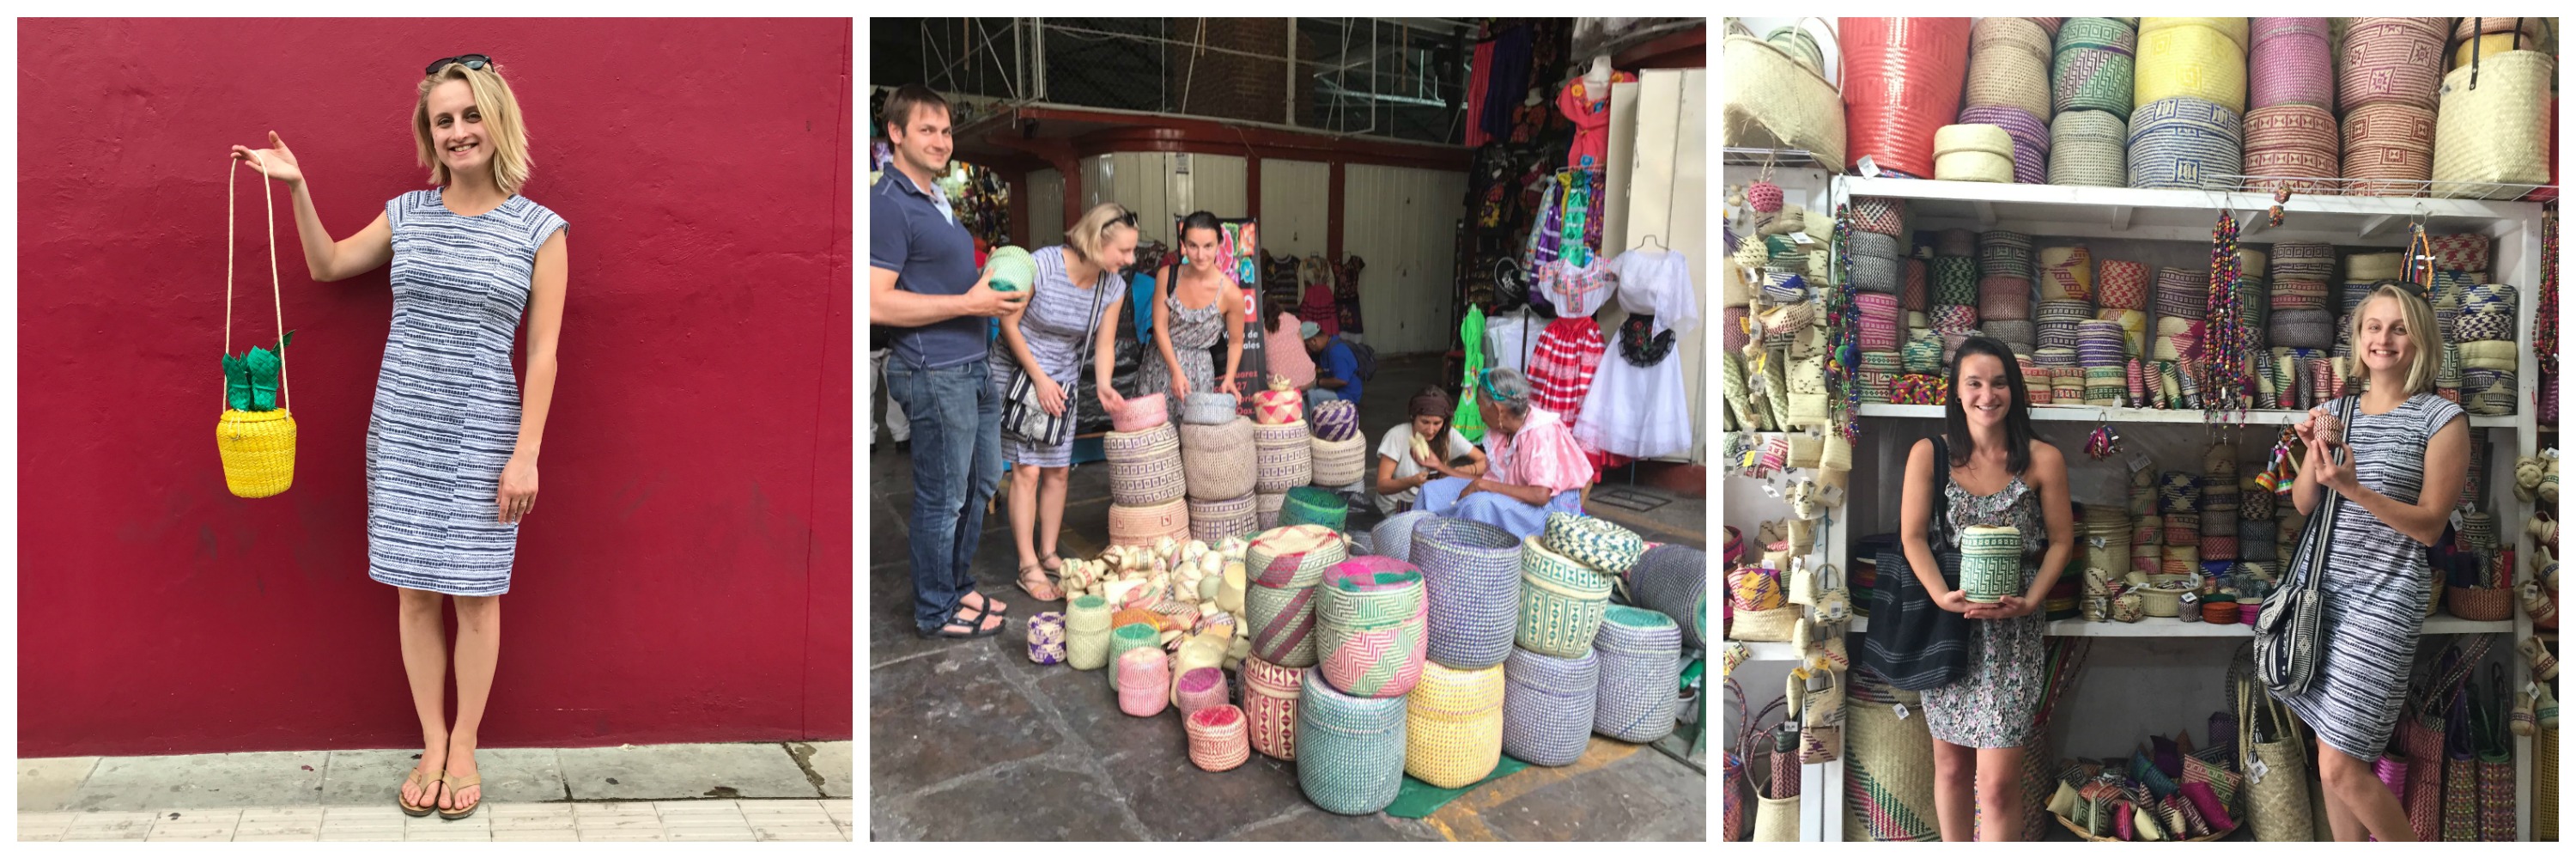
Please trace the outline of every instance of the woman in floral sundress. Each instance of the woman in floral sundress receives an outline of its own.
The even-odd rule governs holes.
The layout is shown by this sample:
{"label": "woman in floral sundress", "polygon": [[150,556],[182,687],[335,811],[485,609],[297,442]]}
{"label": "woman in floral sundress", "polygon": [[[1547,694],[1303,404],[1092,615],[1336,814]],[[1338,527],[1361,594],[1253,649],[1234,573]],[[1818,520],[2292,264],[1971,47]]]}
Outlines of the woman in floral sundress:
{"label": "woman in floral sundress", "polygon": [[[1170,421],[1178,422],[1185,395],[1197,392],[1219,392],[1241,396],[1235,385],[1243,348],[1244,305],[1241,290],[1228,280],[1223,269],[1231,259],[1220,221],[1202,210],[1183,218],[1181,241],[1184,263],[1172,264],[1157,274],[1155,283],[1153,341],[1137,376],[1141,394],[1164,393]],[[1210,349],[1222,338],[1229,343],[1226,372],[1217,377]]]}
{"label": "woman in floral sundress", "polygon": [[[1922,691],[1923,714],[1934,741],[1935,805],[1944,841],[2014,839],[2021,833],[2023,748],[2031,738],[2045,677],[2043,600],[2073,555],[2073,519],[2064,458],[2058,448],[2033,438],[2023,380],[2011,353],[1999,341],[1975,336],[1960,344],[1952,364],[1945,438],[1950,462],[1939,463],[1931,440],[1918,441],[1910,455],[1902,504],[1904,547],[1913,570],[1930,572],[1924,582],[1942,608],[1971,618],[1968,670],[1952,684]],[[2015,526],[2024,537],[2020,593],[1993,604],[1971,603],[1940,579],[1929,541],[1931,527],[1942,527],[1951,546],[1965,527]],[[1947,522],[1931,523],[1933,468],[1949,468]]]}

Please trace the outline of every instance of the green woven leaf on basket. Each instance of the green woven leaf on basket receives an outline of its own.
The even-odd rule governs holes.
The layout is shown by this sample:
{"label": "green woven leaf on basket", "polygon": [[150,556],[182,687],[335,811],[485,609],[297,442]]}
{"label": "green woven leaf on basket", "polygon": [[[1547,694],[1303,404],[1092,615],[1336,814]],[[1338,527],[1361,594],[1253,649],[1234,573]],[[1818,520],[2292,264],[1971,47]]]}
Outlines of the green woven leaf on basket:
{"label": "green woven leaf on basket", "polygon": [[248,373],[244,367],[242,359],[231,355],[223,355],[222,360],[226,381],[226,400],[228,408],[239,411],[248,411],[251,401],[251,392]]}
{"label": "green woven leaf on basket", "polygon": [[[266,411],[277,409],[276,397],[284,347],[290,344],[295,330],[288,330],[269,348],[254,347],[246,356],[222,355],[226,383],[226,402],[228,408],[239,411]],[[265,369],[265,398],[261,394],[262,365]],[[261,357],[261,363],[253,364],[254,357]]]}
{"label": "green woven leaf on basket", "polygon": [[248,377],[250,404],[248,411],[271,411],[277,408],[279,361],[278,355],[263,347],[254,347],[243,360]]}

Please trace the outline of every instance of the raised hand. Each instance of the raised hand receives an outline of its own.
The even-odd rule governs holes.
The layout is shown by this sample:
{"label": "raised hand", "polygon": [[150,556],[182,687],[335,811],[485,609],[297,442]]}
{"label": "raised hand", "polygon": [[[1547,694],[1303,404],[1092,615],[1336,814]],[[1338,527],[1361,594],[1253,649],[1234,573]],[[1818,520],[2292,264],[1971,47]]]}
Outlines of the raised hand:
{"label": "raised hand", "polygon": [[276,132],[270,131],[269,136],[270,148],[255,150],[236,144],[231,149],[231,157],[237,160],[243,160],[262,170],[269,179],[286,182],[291,186],[300,185],[303,178],[296,158]]}

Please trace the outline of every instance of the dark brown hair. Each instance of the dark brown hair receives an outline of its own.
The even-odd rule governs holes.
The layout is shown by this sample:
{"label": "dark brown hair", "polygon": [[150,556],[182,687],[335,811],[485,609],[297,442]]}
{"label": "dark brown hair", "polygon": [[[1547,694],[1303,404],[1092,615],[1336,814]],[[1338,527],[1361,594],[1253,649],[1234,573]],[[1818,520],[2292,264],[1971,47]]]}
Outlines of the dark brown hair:
{"label": "dark brown hair", "polygon": [[2011,395],[2004,422],[2008,470],[2014,474],[2022,474],[2030,464],[2029,450],[2034,434],[2028,410],[2028,393],[2017,359],[2002,342],[1985,336],[1973,336],[1964,340],[1955,351],[1949,374],[1949,393],[1945,407],[1945,430],[1949,438],[1950,467],[1965,467],[1974,449],[1960,396],[1960,368],[1968,357],[1979,354],[1990,355],[2000,360]]}
{"label": "dark brown hair", "polygon": [[936,92],[921,84],[904,84],[893,91],[887,98],[883,106],[880,117],[881,123],[891,129],[906,129],[913,115],[915,107],[923,105],[934,107],[943,113],[952,113],[948,102]]}

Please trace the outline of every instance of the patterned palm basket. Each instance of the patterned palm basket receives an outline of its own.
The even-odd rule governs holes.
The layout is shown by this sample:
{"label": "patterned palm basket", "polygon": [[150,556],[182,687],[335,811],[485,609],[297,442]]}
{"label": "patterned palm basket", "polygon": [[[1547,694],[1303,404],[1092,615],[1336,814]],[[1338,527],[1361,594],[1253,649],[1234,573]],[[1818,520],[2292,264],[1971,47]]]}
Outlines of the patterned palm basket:
{"label": "patterned palm basket", "polygon": [[1610,607],[1594,643],[1599,670],[1593,731],[1612,738],[1635,743],[1648,743],[1672,732],[1675,722],[1680,666],[1680,630],[1671,618],[1660,613],[1628,606]]}
{"label": "patterned palm basket", "polygon": [[1286,493],[1279,520],[1280,526],[1317,525],[1338,531],[1345,525],[1348,513],[1348,503],[1336,493],[1317,487],[1295,487]]}
{"label": "patterned palm basket", "polygon": [[1210,426],[1226,424],[1238,418],[1240,401],[1235,395],[1218,392],[1193,392],[1184,397],[1180,414],[1183,424]]}
{"label": "patterned palm basket", "polygon": [[1134,506],[1112,503],[1109,510],[1110,545],[1150,546],[1158,539],[1169,536],[1180,542],[1189,539],[1189,517],[1187,505],[1179,498],[1161,504]]}
{"label": "patterned palm basket", "polygon": [[1189,497],[1203,499],[1230,499],[1253,492],[1257,471],[1257,458],[1253,441],[1253,423],[1248,419],[1238,417],[1216,424],[1184,422],[1179,431],[1182,444],[1182,460]]}
{"label": "patterned palm basket", "polygon": [[1247,718],[1252,747],[1263,754],[1281,760],[1294,760],[1298,708],[1306,669],[1280,666],[1262,660],[1257,655],[1246,657],[1241,663],[1244,709]]}
{"label": "patterned palm basket", "polygon": [[2348,183],[2348,192],[2360,195],[2395,196],[2420,196],[2424,188],[2416,184],[2430,179],[2436,128],[2436,113],[2429,108],[2393,101],[2370,103],[2347,111],[2342,122],[2344,175],[2349,179],[2389,181]]}
{"label": "patterned palm basket", "polygon": [[2141,106],[2169,98],[2190,98],[2217,104],[2237,113],[2243,111],[2246,88],[2247,21],[2245,18],[2142,18],[2139,29],[2134,103]]}
{"label": "patterned palm basket", "polygon": [[1476,670],[1458,670],[1436,665],[1425,666],[1422,679],[1404,699],[1406,708],[1404,771],[1423,782],[1442,788],[1463,787],[1490,775],[1501,754],[1506,679],[1501,665]]}
{"label": "patterned palm basket", "polygon": [[1424,571],[1429,609],[1429,659],[1455,669],[1476,669],[1495,666],[1508,656],[1516,634],[1520,604],[1521,541],[1499,528],[1479,522],[1440,516],[1416,525],[1412,540],[1413,562]]}
{"label": "patterned palm basket", "polygon": [[1282,423],[1254,425],[1254,440],[1256,461],[1255,492],[1275,494],[1283,493],[1296,486],[1307,485],[1312,482],[1312,437],[1305,422],[1300,420]]}
{"label": "patterned palm basket", "polygon": [[1547,516],[1543,533],[1547,549],[1584,565],[1601,574],[1615,576],[1627,574],[1645,550],[1644,540],[1632,531],[1603,519],[1554,511]]}
{"label": "patterned palm basket", "polygon": [[1184,717],[1203,709],[1228,704],[1229,692],[1223,669],[1218,667],[1201,665],[1182,672],[1174,679],[1175,705]]}
{"label": "patterned palm basket", "polygon": [[2242,173],[2242,120],[2238,113],[2223,104],[2193,97],[2173,97],[2141,105],[2131,118],[2128,151],[2130,188],[2194,188],[2225,191],[2235,186],[2234,180],[2222,178]]}
{"label": "patterned palm basket", "polygon": [[1503,752],[1523,761],[1544,766],[1567,766],[1577,761],[1588,746],[1593,724],[1599,673],[1598,659],[1590,649],[1570,659],[1517,649],[1504,662],[1505,689],[1501,746]]}
{"label": "patterned palm basket", "polygon": [[2103,309],[2145,310],[2149,305],[2150,295],[2148,287],[2151,271],[2145,264],[2131,261],[2103,259],[2098,263],[2096,271],[2097,300]]}
{"label": "patterned palm basket", "polygon": [[1149,717],[1160,714],[1167,706],[1166,694],[1170,681],[1168,656],[1158,647],[1139,647],[1120,652],[1115,661],[1114,679],[1121,712],[1131,716]]}
{"label": "patterned palm basket", "polygon": [[1406,698],[1358,698],[1335,691],[1317,672],[1306,672],[1295,707],[1297,719],[1295,758],[1301,791],[1318,806],[1334,814],[1357,815],[1378,812],[1394,800],[1402,784],[1408,754]]}
{"label": "patterned palm basket", "polygon": [[1978,262],[1972,256],[1936,256],[1931,265],[1931,303],[1936,309],[1941,306],[1973,305],[1977,297],[1977,282],[1980,275]]}
{"label": "patterned palm basket", "polygon": [[2338,67],[2337,95],[2342,111],[2348,115],[2360,107],[2381,104],[2407,105],[2429,112],[2436,108],[2438,91],[2444,70],[2440,60],[2449,24],[2445,18],[2365,17],[2353,18],[2342,39]]}
{"label": "patterned palm basket", "polygon": [[1422,676],[1427,644],[1427,615],[1420,572],[1404,562],[1380,556],[1361,556],[1335,566],[1315,589],[1315,636],[1320,670],[1335,689],[1359,697],[1395,697],[1407,694]]}
{"label": "patterned palm basket", "polygon": [[1297,423],[1303,423],[1304,405],[1301,394],[1293,388],[1261,391],[1253,394],[1256,421],[1263,425]]}
{"label": "patterned palm basket", "polygon": [[1250,752],[1246,716],[1239,708],[1221,702],[1216,705],[1188,713],[1185,718],[1189,759],[1204,771],[1216,772],[1233,769],[1248,760]]}
{"label": "patterned palm basket", "polygon": [[1984,17],[1972,24],[1969,64],[1962,104],[1968,109],[1990,106],[2010,106],[2035,116],[2050,113],[2050,34],[2029,19],[2009,17]]}
{"label": "patterned palm basket", "polygon": [[1236,498],[1218,501],[1202,501],[1194,498],[1185,500],[1189,510],[1191,538],[1214,545],[1227,538],[1247,535],[1257,531],[1257,518],[1255,510],[1255,497],[1249,492]]}
{"label": "patterned palm basket", "polygon": [[2016,106],[1982,106],[1962,109],[1959,122],[1991,124],[2004,129],[2012,142],[2014,171],[2014,181],[2029,184],[2045,183],[2051,138],[2047,122],[2038,116]]}
{"label": "patterned palm basket", "polygon": [[1176,428],[1166,423],[1135,432],[1110,431],[1103,440],[1104,450],[1109,465],[1111,497],[1114,503],[1140,507],[1158,505],[1179,499],[1186,494],[1187,482],[1182,460],[1180,434]]}
{"label": "patterned palm basket", "polygon": [[1099,595],[1080,595],[1069,601],[1064,623],[1066,632],[1066,663],[1079,671],[1103,668],[1107,663],[1111,637],[1112,613],[1104,597]]}
{"label": "patterned palm basket", "polygon": [[1521,566],[1521,610],[1515,640],[1519,648],[1560,657],[1573,657],[1589,651],[1607,606],[1613,580],[1549,549],[1538,537],[1525,538]]}
{"label": "patterned palm basket", "polygon": [[2259,17],[2251,20],[2250,109],[2257,110],[2286,105],[2303,105],[2331,110],[2335,106],[2333,65],[2329,47],[2329,21],[2321,17]]}
{"label": "patterned palm basket", "polygon": [[1247,584],[1245,600],[1246,618],[1251,630],[1251,654],[1272,664],[1287,667],[1308,668],[1317,665],[1318,657],[1314,636],[1313,587],[1278,588],[1259,584]]}
{"label": "patterned palm basket", "polygon": [[2059,121],[2072,114],[2088,111],[2124,119],[2133,105],[2136,38],[2133,28],[2116,18],[2069,18],[2056,34],[2052,71],[2051,109]]}
{"label": "patterned palm basket", "polygon": [[1150,393],[1124,399],[1124,407],[1110,412],[1114,432],[1125,433],[1135,433],[1167,425],[1171,410],[1164,393]]}
{"label": "patterned palm basket", "polygon": [[1962,563],[1961,586],[1970,602],[1993,603],[2019,591],[2022,536],[2015,527],[1970,526],[1961,534]]}
{"label": "patterned palm basket", "polygon": [[1285,499],[1285,492],[1274,493],[1257,491],[1255,495],[1256,503],[1256,528],[1269,529],[1279,525],[1279,515]]}
{"label": "patterned palm basket", "polygon": [[1335,487],[1348,486],[1361,480],[1365,472],[1367,453],[1367,440],[1362,436],[1355,434],[1340,440],[1328,440],[1319,436],[1312,440],[1311,467],[1311,483],[1316,486]]}
{"label": "patterned palm basket", "polygon": [[1309,420],[1313,432],[1317,438],[1329,441],[1342,441],[1350,439],[1358,434],[1356,404],[1345,400],[1331,400],[1316,405]]}
{"label": "patterned palm basket", "polygon": [[1058,664],[1066,660],[1067,652],[1065,614],[1057,612],[1041,612],[1028,619],[1027,632],[1028,640],[1027,649],[1030,660],[1034,663],[1044,665]]}
{"label": "patterned palm basket", "polygon": [[1417,524],[1437,517],[1428,511],[1410,510],[1387,517],[1371,530],[1371,543],[1376,554],[1411,563],[1412,534]]}
{"label": "patterned palm basket", "polygon": [[[2288,104],[2256,109],[2245,115],[2243,173],[2248,176],[2340,178],[2341,133],[2333,115],[2324,108],[2305,104]],[[2247,180],[2243,188],[2252,192],[2283,188],[2306,193],[2339,193],[2330,182]]]}
{"label": "patterned palm basket", "polygon": [[1274,527],[1255,535],[1246,549],[1244,559],[1247,582],[1276,588],[1313,586],[1321,582],[1326,572],[1348,559],[1347,549],[1332,528],[1310,524]]}
{"label": "patterned palm basket", "polygon": [[1879,197],[1853,197],[1850,202],[1852,223],[1857,230],[1895,236],[1902,236],[1908,234],[1904,224],[1905,213],[1905,201],[1899,198]]}
{"label": "patterned palm basket", "polygon": [[2270,274],[2277,281],[2324,281],[2333,275],[2335,264],[2335,253],[2331,244],[2303,242],[2281,242],[2271,247]]}

